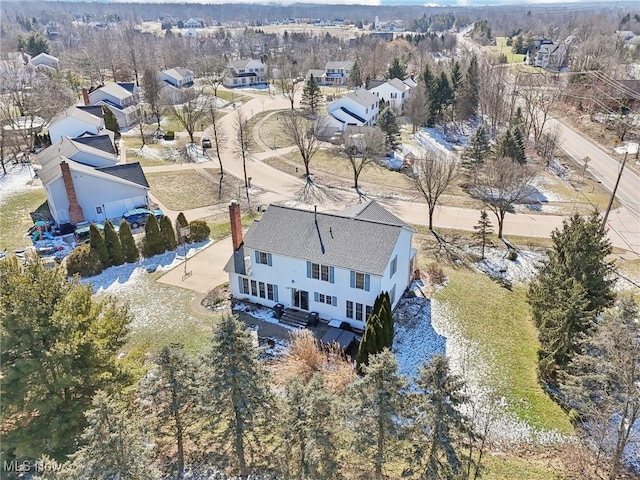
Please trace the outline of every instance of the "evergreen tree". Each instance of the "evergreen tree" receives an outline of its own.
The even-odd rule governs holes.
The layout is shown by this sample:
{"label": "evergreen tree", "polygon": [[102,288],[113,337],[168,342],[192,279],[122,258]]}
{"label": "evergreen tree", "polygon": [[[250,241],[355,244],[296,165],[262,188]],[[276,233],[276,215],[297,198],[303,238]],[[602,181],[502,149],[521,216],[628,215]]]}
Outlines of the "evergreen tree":
{"label": "evergreen tree", "polygon": [[359,87],[363,85],[363,81],[361,69],[358,60],[355,60],[352,67],[351,71],[349,72],[348,83],[349,87]]}
{"label": "evergreen tree", "polygon": [[302,108],[311,115],[314,116],[318,113],[318,109],[322,102],[322,92],[317,82],[312,73],[303,88],[301,103]]}
{"label": "evergreen tree", "polygon": [[247,445],[258,440],[268,418],[271,401],[267,379],[267,374],[263,366],[257,359],[257,353],[251,337],[236,317],[225,315],[215,327],[209,352],[205,360],[207,365],[203,403],[209,427],[212,433],[223,444],[224,448],[231,447],[232,468],[245,477],[249,471]]}
{"label": "evergreen tree", "polygon": [[121,265],[125,262],[124,254],[119,236],[118,236],[113,225],[110,221],[107,221],[105,225],[104,231],[106,248],[108,252],[112,265]]}
{"label": "evergreen tree", "polygon": [[480,212],[480,217],[478,223],[474,227],[474,238],[480,239],[482,248],[481,258],[484,259],[485,257],[485,247],[487,243],[488,236],[493,234],[492,225],[488,217],[487,211],[483,209]]}
{"label": "evergreen tree", "polygon": [[[183,212],[180,212],[177,217],[176,220],[176,232],[179,236],[182,228],[189,226],[189,223],[186,218]],[[187,243],[189,242],[189,238],[184,238],[180,237],[179,239],[179,243]]]}
{"label": "evergreen tree", "polygon": [[399,128],[396,116],[390,108],[385,108],[380,115],[377,124],[386,135],[385,142],[387,148],[391,151],[395,150],[400,143],[400,128]]}
{"label": "evergreen tree", "polygon": [[18,51],[24,51],[32,57],[39,55],[40,53],[44,53],[48,54],[50,50],[50,46],[48,40],[42,36],[39,32],[30,32],[27,36],[18,36],[17,43]]}
{"label": "evergreen tree", "polygon": [[427,63],[421,75],[425,95],[424,97],[428,112],[425,125],[432,128],[435,124],[435,117],[434,113],[439,107],[437,93],[437,80]]}
{"label": "evergreen tree", "polygon": [[634,432],[640,420],[640,325],[638,321],[638,306],[632,296],[621,298],[616,309],[605,313],[595,326],[595,331],[582,347],[582,353],[575,356],[562,383],[562,390],[571,406],[578,411],[585,432],[588,436],[587,444],[593,449],[595,458],[604,457],[610,480],[619,478],[620,468],[625,452],[630,458],[634,451],[624,452],[634,439]]}
{"label": "evergreen tree", "polygon": [[464,382],[458,377],[450,373],[448,362],[445,356],[435,355],[428,364],[424,364],[420,369],[416,381],[417,392],[413,397],[413,412],[411,416],[412,438],[414,449],[413,457],[421,479],[446,479],[461,478],[465,468],[465,463],[472,460],[462,456],[461,452],[466,440],[474,437],[469,419],[460,410],[467,400],[463,392]]}
{"label": "evergreen tree", "polygon": [[472,55],[466,72],[465,77],[457,103],[457,114],[460,119],[467,120],[475,116],[477,112],[479,101],[479,86],[480,82],[478,62],[476,57]]}
{"label": "evergreen tree", "polygon": [[565,369],[570,359],[576,354],[581,352],[580,340],[592,333],[596,317],[612,304],[615,297],[613,290],[614,279],[612,278],[615,268],[613,262],[606,260],[612,250],[599,214],[595,212],[587,218],[575,213],[568,221],[564,220],[562,230],[555,229],[552,233],[553,247],[529,290],[528,301],[531,306],[533,318],[538,328],[540,341],[539,362],[539,373],[542,380],[555,386],[557,379],[557,371]]}
{"label": "evergreen tree", "polygon": [[406,69],[406,65],[403,64],[398,57],[395,57],[392,62],[388,69],[387,79],[399,78],[397,79],[405,79],[407,75]]}
{"label": "evergreen tree", "polygon": [[452,107],[451,118],[452,122],[456,117],[458,100],[461,95],[462,85],[463,87],[463,76],[460,64],[457,60],[454,60],[451,65],[450,79],[451,91],[451,100],[450,102]]}
{"label": "evergreen tree", "polygon": [[161,236],[163,237],[166,250],[171,251],[176,250],[177,246],[177,241],[176,234],[173,227],[171,220],[167,216],[163,215],[160,220],[160,228]]}
{"label": "evergreen tree", "polygon": [[113,132],[116,140],[120,139],[120,127],[118,123],[117,119],[111,110],[107,106],[102,106],[105,128]]}
{"label": "evergreen tree", "polygon": [[468,146],[466,147],[462,156],[462,165],[464,169],[474,175],[478,167],[480,167],[491,153],[491,148],[489,136],[486,126],[482,122],[469,138]]}
{"label": "evergreen tree", "polygon": [[286,385],[280,408],[278,424],[280,438],[278,447],[280,467],[286,478],[332,480],[336,478],[337,468],[338,440],[336,424],[326,420],[337,416],[336,400],[333,394],[327,390],[321,373],[316,373],[305,386],[298,377],[292,377]]}
{"label": "evergreen tree", "polygon": [[159,226],[156,217],[153,215],[149,215],[145,225],[145,235],[143,243],[143,250],[142,252],[145,257],[149,258],[157,254],[165,253],[166,249],[165,241],[160,232]]}
{"label": "evergreen tree", "polygon": [[184,476],[185,458],[189,456],[189,446],[194,444],[198,437],[197,433],[193,428],[198,419],[194,409],[198,396],[196,364],[185,354],[183,345],[177,344],[172,344],[161,349],[155,357],[154,366],[140,382],[140,394],[142,406],[154,430],[159,451],[172,444],[176,447],[172,475],[181,480]]}
{"label": "evergreen tree", "polygon": [[393,341],[394,331],[393,320],[390,302],[390,298],[387,292],[383,292],[376,297],[371,313],[366,320],[365,332],[361,341],[356,358],[357,371],[361,372],[363,366],[368,364],[370,356],[380,353],[386,348],[391,349]]}
{"label": "evergreen tree", "polygon": [[526,163],[526,157],[524,144],[518,126],[514,126],[507,129],[498,139],[496,143],[496,155],[499,157],[503,157],[508,158],[517,163],[522,164]]}
{"label": "evergreen tree", "polygon": [[374,473],[373,478],[379,480],[383,478],[384,465],[392,458],[396,459],[398,448],[398,440],[403,432],[403,418],[406,407],[406,392],[407,382],[405,378],[398,373],[398,364],[394,355],[387,348],[381,353],[369,357],[369,364],[363,367],[364,376],[354,382],[346,394],[353,402],[349,407],[350,426],[353,430],[353,443],[352,447],[365,463],[372,463]]}
{"label": "evergreen tree", "polygon": [[512,132],[514,144],[514,160],[521,164],[526,163],[526,148],[525,143],[520,127],[516,125],[513,127]]}
{"label": "evergreen tree", "polygon": [[139,257],[139,251],[134,240],[129,223],[125,220],[123,220],[120,225],[118,233],[123,253],[124,261],[127,263],[134,263],[138,261]]}
{"label": "evergreen tree", "polygon": [[91,224],[90,227],[90,242],[89,242],[91,250],[95,252],[98,256],[104,268],[112,267],[112,261],[106,244],[105,239],[102,233],[95,224]]}
{"label": "evergreen tree", "polygon": [[109,396],[103,391],[98,391],[93,399],[92,408],[86,412],[87,426],[81,436],[84,446],[71,456],[70,478],[116,478],[122,480],[150,480],[160,478],[149,446],[149,439],[145,438],[142,425],[135,411],[120,399]]}
{"label": "evergreen tree", "polygon": [[116,354],[124,344],[130,317],[126,309],[117,305],[114,299],[107,297],[94,300],[91,286],[67,280],[65,269],[59,265],[48,269],[37,258],[22,265],[16,257],[9,257],[0,263],[0,306],[2,363],[0,370],[2,397],[0,408],[5,428],[1,448],[2,458],[35,459],[44,453],[60,460],[68,454],[86,424],[83,412],[90,406],[92,397],[98,389],[118,388],[125,379],[116,362]]}

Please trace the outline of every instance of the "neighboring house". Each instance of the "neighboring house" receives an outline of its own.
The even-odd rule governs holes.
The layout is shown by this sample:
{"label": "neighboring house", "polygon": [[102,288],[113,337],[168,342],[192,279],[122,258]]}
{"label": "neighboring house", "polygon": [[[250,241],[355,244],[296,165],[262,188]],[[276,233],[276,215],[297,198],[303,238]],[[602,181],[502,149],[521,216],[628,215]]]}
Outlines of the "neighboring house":
{"label": "neighboring house", "polygon": [[325,70],[319,69],[309,69],[306,74],[304,78],[308,81],[313,75],[315,81],[319,85],[325,85],[326,83],[326,79]]}
{"label": "neighboring house", "polygon": [[414,88],[417,86],[417,82],[412,77],[408,77],[402,81],[410,88]]}
{"label": "neighboring house", "polygon": [[59,62],[58,58],[45,53],[41,53],[31,58],[31,64],[37,69],[41,71],[54,72],[58,70]]}
{"label": "neighboring house", "polygon": [[120,82],[118,83],[110,83],[93,91],[88,94],[89,105],[103,105],[108,107],[114,114],[118,122],[120,128],[127,128],[134,124],[137,120],[140,107],[140,99],[138,90],[134,82]]}
{"label": "neighboring house", "polygon": [[[82,137],[78,139],[73,139],[64,137],[54,144],[40,152],[37,156],[38,163],[44,168],[52,162],[57,162],[60,156],[65,157],[75,162],[97,168],[117,165],[118,159],[115,153],[110,153],[94,146],[88,144],[82,141],[89,137]],[[100,137],[110,140],[108,135],[104,135],[99,137],[92,137],[100,139]]]}
{"label": "neighboring house", "polygon": [[193,73],[189,69],[175,67],[171,69],[165,70],[159,73],[158,78],[161,83],[162,81],[162,93],[164,97],[168,99],[173,103],[178,102],[182,91],[191,87],[194,85]]}
{"label": "neighboring house", "polygon": [[234,252],[224,268],[229,275],[229,284],[233,297],[272,307],[279,303],[286,307],[308,312],[317,312],[320,318],[326,320],[336,319],[347,322],[353,327],[363,329],[376,297],[383,291],[389,292],[392,308],[396,306],[403,293],[410,284],[415,267],[416,250],[411,247],[413,229],[373,201],[336,214],[320,213],[276,205],[269,206],[260,220],[253,223],[243,237],[239,204],[233,201],[230,206],[232,240]]}
{"label": "neighboring house", "polygon": [[331,103],[327,107],[328,116],[333,119],[335,124],[340,130],[344,131],[347,126],[372,126],[376,123],[379,112],[379,100],[376,95],[364,89],[357,89],[356,91],[346,96],[340,98]]}
{"label": "neighboring house", "polygon": [[[567,66],[569,47],[576,41],[577,37],[575,35],[571,35],[566,38],[564,42],[556,44],[551,42],[545,41],[540,47],[533,58],[533,65],[536,67],[540,67],[545,69],[557,71]],[[528,61],[531,62],[531,55],[529,55]],[[527,60],[525,57],[525,64]]]}
{"label": "neighboring house", "polygon": [[184,28],[190,29],[201,28],[205,25],[204,22],[201,18],[191,18],[184,22]]}
{"label": "neighboring house", "polygon": [[405,103],[409,97],[411,88],[401,80],[397,78],[394,78],[376,85],[368,86],[367,90],[386,102],[397,113],[401,113]]}
{"label": "neighboring house", "polygon": [[58,225],[67,224],[77,224],[83,222],[103,222],[109,219],[118,222],[124,212],[137,207],[148,206],[148,191],[150,187],[139,163],[132,163],[96,168],[71,160],[59,154],[50,160],[38,173],[46,192],[49,208],[53,218]]}
{"label": "neighboring house", "polygon": [[115,147],[114,132],[107,130],[103,130],[99,135],[92,135],[86,134],[82,136],[71,138],[74,142],[89,146],[112,155],[118,155],[118,151]]}
{"label": "neighboring house", "polygon": [[64,137],[78,137],[86,134],[97,135],[104,132],[104,121],[101,115],[99,117],[96,110],[90,110],[85,107],[72,106],[53,118],[49,124],[48,129],[52,144],[56,143]]}
{"label": "neighboring house", "polygon": [[247,59],[241,60],[231,61],[225,71],[223,79],[223,85],[228,88],[235,87],[262,85],[267,84],[267,76],[268,70],[266,65],[260,59]]}
{"label": "neighboring house", "polygon": [[343,86],[347,85],[350,73],[353,67],[353,62],[349,61],[328,61],[325,67],[325,76],[323,85],[330,86]]}

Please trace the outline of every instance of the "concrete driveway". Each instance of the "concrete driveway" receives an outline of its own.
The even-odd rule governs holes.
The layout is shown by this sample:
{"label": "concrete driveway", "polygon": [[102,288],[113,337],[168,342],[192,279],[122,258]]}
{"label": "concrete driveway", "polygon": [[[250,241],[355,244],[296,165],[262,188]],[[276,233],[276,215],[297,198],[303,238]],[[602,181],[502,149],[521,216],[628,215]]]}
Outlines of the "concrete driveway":
{"label": "concrete driveway", "polygon": [[[208,292],[217,286],[228,281],[228,275],[222,270],[232,252],[232,247],[231,236],[212,244],[195,255],[187,259],[187,271],[192,274],[185,276],[185,267],[184,262],[179,265],[162,276],[158,281],[166,284],[184,288],[203,294]],[[181,247],[178,247],[179,254]]]}

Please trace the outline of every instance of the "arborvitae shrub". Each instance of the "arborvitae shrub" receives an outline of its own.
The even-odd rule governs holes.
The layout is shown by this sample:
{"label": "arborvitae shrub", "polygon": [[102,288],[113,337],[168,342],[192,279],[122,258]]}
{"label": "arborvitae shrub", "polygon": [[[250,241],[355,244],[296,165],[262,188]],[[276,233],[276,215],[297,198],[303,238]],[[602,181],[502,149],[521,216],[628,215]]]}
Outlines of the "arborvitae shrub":
{"label": "arborvitae shrub", "polygon": [[125,263],[135,263],[139,258],[139,251],[132,234],[131,229],[129,224],[125,219],[120,223],[119,236],[122,248]]}
{"label": "arborvitae shrub", "polygon": [[100,260],[102,264],[103,268],[107,268],[112,265],[111,261],[104,237],[102,233],[95,224],[91,224],[90,227],[90,242],[89,242],[91,250],[95,252]]}
{"label": "arborvitae shrub", "polygon": [[160,220],[160,231],[163,238],[166,250],[172,251],[177,248],[177,241],[175,232],[171,221],[168,217],[163,215]]}
{"label": "arborvitae shrub", "polygon": [[73,275],[78,274],[82,277],[89,277],[100,274],[103,270],[102,263],[97,253],[91,249],[90,245],[81,245],[73,250],[66,258],[66,266],[68,275]]}
{"label": "arborvitae shrub", "polygon": [[210,228],[204,220],[194,220],[189,223],[190,229],[190,238],[191,242],[199,242],[204,241],[208,239],[210,234]]}
{"label": "arborvitae shrub", "polygon": [[160,253],[164,253],[166,249],[164,239],[161,234],[157,220],[154,215],[149,215],[146,222],[145,229],[145,237],[142,245],[142,252],[144,256],[148,258]]}
{"label": "arborvitae shrub", "polygon": [[121,243],[118,234],[117,234],[113,225],[110,221],[107,221],[105,225],[104,234],[107,251],[108,251],[112,265],[122,265],[124,262],[124,255]]}

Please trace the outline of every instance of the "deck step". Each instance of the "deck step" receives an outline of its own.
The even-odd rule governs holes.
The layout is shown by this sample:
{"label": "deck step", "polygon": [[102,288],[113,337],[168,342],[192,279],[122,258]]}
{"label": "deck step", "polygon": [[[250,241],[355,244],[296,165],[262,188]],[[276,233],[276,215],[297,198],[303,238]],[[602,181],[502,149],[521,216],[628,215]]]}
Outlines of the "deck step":
{"label": "deck step", "polygon": [[283,324],[300,328],[306,328],[308,324],[309,320],[309,313],[305,311],[296,310],[292,309],[285,309],[279,321]]}

